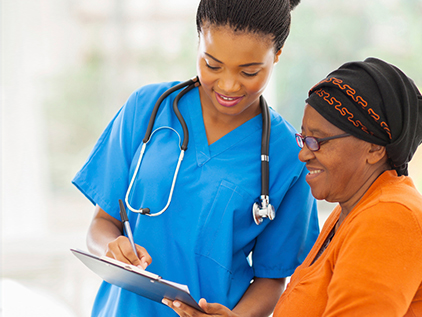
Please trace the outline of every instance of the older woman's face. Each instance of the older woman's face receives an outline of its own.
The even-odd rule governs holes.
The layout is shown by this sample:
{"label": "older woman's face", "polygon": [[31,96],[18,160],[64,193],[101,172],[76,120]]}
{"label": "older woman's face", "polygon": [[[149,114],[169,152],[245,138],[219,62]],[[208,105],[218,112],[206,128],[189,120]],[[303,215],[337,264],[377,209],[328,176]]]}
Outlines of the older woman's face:
{"label": "older woman's face", "polygon": [[[332,202],[346,203],[355,200],[358,190],[365,182],[368,176],[370,166],[367,163],[367,154],[370,148],[370,144],[351,136],[343,138],[335,139],[320,143],[319,151],[313,152],[305,145],[299,154],[299,159],[305,163],[309,172],[306,177],[306,180],[310,186],[314,197],[321,200],[323,199]],[[318,138],[323,138],[345,133],[329,122],[310,106],[306,104],[302,125],[302,136],[312,136]]]}

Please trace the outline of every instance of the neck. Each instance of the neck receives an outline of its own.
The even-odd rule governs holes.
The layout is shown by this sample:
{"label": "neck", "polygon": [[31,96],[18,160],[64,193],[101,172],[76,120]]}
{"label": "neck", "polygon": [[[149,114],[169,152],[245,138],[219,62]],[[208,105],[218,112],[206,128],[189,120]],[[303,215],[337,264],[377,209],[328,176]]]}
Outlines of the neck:
{"label": "neck", "polygon": [[358,190],[350,199],[345,202],[340,202],[339,204],[341,208],[341,212],[338,221],[336,225],[335,232],[339,228],[341,224],[359,202],[366,193],[367,191],[381,174],[385,172],[388,168],[385,166],[380,166],[380,168],[375,169],[365,180]]}
{"label": "neck", "polygon": [[243,124],[244,123],[261,113],[261,109],[259,99],[252,105],[240,113],[235,114],[231,115],[222,113],[218,111],[212,106],[210,106],[207,102],[203,102],[203,93],[201,89],[199,89],[201,100],[201,104],[203,116],[204,123],[208,141],[208,144],[211,144]]}

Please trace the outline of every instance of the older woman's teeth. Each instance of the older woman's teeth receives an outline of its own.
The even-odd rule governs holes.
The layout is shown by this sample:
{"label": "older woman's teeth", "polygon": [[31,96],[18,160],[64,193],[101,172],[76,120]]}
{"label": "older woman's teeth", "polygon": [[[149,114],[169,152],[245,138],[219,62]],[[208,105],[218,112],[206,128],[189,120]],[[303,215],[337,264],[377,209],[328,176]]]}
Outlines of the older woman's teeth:
{"label": "older woman's teeth", "polygon": [[314,171],[310,171],[309,174],[315,174],[323,172],[320,170],[312,170]]}

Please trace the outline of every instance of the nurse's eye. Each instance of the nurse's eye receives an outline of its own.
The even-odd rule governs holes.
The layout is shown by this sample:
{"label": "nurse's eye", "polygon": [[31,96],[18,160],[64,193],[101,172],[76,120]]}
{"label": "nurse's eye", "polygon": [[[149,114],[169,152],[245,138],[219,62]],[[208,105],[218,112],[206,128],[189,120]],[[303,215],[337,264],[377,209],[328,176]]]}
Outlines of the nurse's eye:
{"label": "nurse's eye", "polygon": [[212,66],[206,62],[205,63],[206,65],[209,69],[214,70],[218,70],[221,68],[218,66]]}
{"label": "nurse's eye", "polygon": [[243,74],[248,77],[253,77],[257,75],[258,75],[259,71],[253,73],[249,72],[247,72],[243,71]]}

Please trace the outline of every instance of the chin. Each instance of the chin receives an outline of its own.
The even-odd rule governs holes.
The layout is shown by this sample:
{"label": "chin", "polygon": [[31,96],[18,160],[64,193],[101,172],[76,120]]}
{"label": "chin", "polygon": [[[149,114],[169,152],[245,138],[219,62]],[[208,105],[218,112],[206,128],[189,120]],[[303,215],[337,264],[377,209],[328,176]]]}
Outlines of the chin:
{"label": "chin", "polygon": [[311,186],[311,192],[313,197],[318,200],[325,200],[329,201],[325,198],[327,198],[327,196],[320,192],[319,193],[316,189],[314,190]]}

